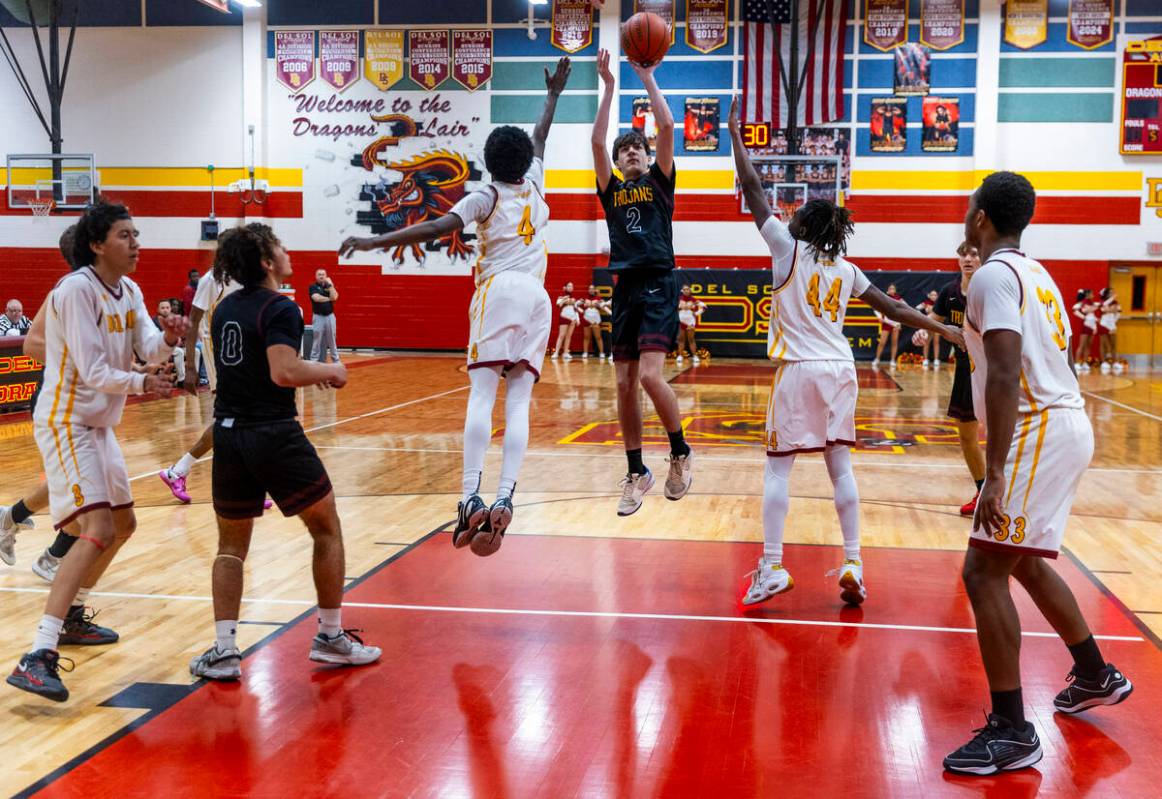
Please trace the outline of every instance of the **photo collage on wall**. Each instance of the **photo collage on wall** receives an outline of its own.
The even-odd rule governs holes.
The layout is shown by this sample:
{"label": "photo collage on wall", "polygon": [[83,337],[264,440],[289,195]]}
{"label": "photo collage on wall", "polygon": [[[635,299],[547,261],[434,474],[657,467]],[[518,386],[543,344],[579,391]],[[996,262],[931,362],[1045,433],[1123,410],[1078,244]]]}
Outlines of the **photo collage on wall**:
{"label": "photo collage on wall", "polygon": [[[686,97],[684,103],[683,132],[684,152],[710,153],[718,152],[720,147],[721,113],[719,98],[709,97]],[[657,129],[649,98],[644,96],[633,99],[631,123],[632,128],[646,136],[652,150],[656,147]]]}
{"label": "photo collage on wall", "polygon": [[[850,187],[851,161],[851,134],[849,128],[829,127],[798,128],[798,155],[791,158],[788,132],[785,128],[772,131],[769,146],[749,148],[750,153],[772,208],[783,212],[786,219],[810,199],[820,198],[839,203]],[[749,213],[743,197],[741,212]]]}

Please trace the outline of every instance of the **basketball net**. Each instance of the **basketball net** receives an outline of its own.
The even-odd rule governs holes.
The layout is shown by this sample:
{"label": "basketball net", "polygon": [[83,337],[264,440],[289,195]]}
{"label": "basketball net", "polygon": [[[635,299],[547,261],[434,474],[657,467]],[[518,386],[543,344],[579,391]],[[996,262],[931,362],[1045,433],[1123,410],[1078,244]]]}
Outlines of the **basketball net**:
{"label": "basketball net", "polygon": [[27,200],[27,205],[31,210],[34,217],[48,217],[55,206],[55,201],[50,198],[46,199],[36,198]]}

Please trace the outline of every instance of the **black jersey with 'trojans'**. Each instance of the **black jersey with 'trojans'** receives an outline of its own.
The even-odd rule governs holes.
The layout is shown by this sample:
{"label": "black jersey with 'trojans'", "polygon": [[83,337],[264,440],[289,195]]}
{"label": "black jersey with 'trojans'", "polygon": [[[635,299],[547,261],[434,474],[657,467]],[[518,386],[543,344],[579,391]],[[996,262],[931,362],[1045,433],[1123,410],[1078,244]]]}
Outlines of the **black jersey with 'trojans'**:
{"label": "black jersey with 'trojans'", "polygon": [[668,177],[655,163],[637,179],[629,181],[612,176],[604,192],[599,189],[598,194],[605,213],[610,241],[609,271],[643,270],[671,270],[675,267],[673,247],[672,219],[673,215],[676,167]]}

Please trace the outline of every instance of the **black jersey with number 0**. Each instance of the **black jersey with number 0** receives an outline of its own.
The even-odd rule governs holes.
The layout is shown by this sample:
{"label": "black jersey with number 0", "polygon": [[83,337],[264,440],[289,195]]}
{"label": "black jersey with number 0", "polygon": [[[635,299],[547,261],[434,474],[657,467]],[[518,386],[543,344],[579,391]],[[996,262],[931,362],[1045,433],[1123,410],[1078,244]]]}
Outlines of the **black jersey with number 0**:
{"label": "black jersey with number 0", "polygon": [[933,307],[932,312],[946,321],[950,326],[963,327],[966,304],[965,296],[961,291],[961,278],[959,275],[941,291]]}
{"label": "black jersey with number 0", "polygon": [[633,269],[672,270],[674,266],[672,223],[676,169],[668,177],[654,162],[643,175],[632,181],[620,180],[612,175],[604,193],[599,189],[598,194],[605,213],[610,241],[609,270],[614,271]]}
{"label": "black jersey with number 0", "polygon": [[232,293],[219,303],[212,318],[211,333],[217,370],[217,385],[214,415],[219,420],[233,419],[232,426],[292,419],[297,416],[295,389],[276,385],[271,377],[266,347],[283,343],[299,353],[304,326],[301,310],[290,299],[266,287],[248,287]]}

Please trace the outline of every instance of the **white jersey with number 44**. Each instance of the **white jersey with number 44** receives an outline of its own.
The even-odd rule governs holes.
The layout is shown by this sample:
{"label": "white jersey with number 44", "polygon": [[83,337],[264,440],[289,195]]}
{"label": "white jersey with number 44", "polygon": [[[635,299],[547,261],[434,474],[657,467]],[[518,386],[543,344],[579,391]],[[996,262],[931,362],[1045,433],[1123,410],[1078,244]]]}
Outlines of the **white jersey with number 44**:
{"label": "white jersey with number 44", "polygon": [[772,215],[764,224],[760,231],[772,254],[772,295],[767,347],[769,358],[780,361],[854,361],[848,337],[844,333],[844,322],[847,306],[852,296],[860,296],[868,289],[869,281],[859,268],[842,257],[832,260],[818,258],[813,249],[792,237],[786,224]]}
{"label": "white jersey with number 44", "polygon": [[966,299],[965,338],[973,368],[972,387],[978,418],[984,418],[982,411],[986,406],[985,389],[988,371],[984,350],[984,335],[992,330],[1011,330],[1021,335],[1021,358],[1019,408],[1020,413],[1036,413],[1052,407],[1084,408],[1084,401],[1068,357],[1070,334],[1066,308],[1057,285],[1041,264],[1015,249],[1004,249],[994,252],[987,262],[973,274]]}
{"label": "white jersey with number 44", "polygon": [[528,171],[519,184],[495,182],[464,197],[449,211],[460,217],[466,225],[475,221],[480,253],[475,266],[475,280],[477,285],[501,272],[514,271],[529,274],[543,284],[547,266],[546,230],[549,217],[549,209],[543,195],[544,166],[541,158],[534,158]]}

